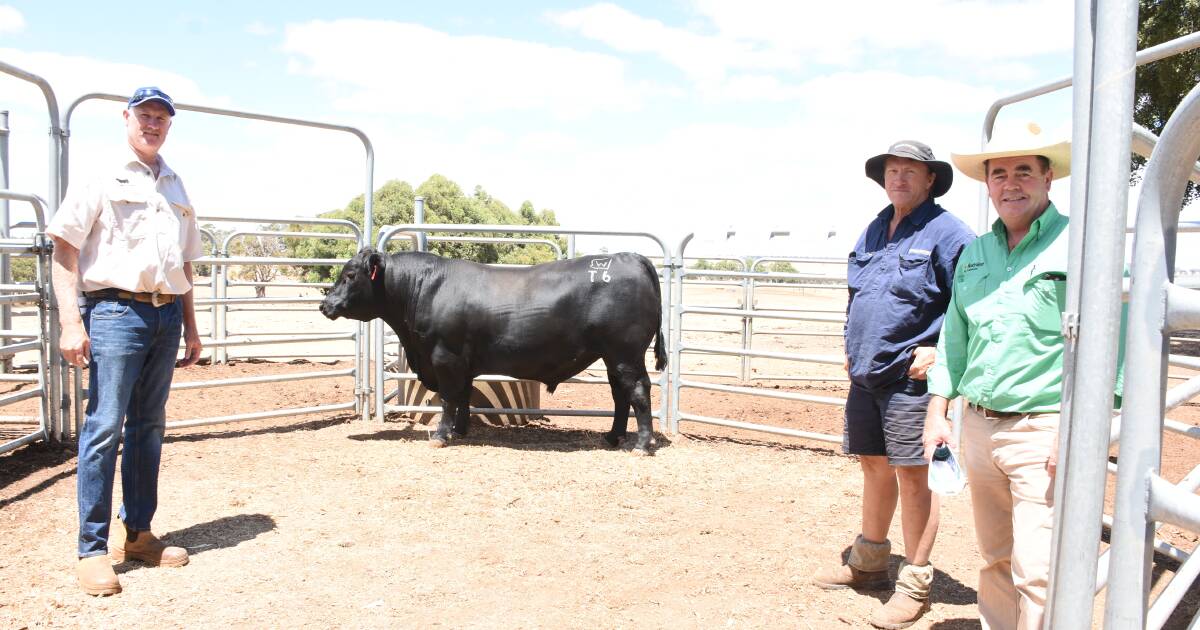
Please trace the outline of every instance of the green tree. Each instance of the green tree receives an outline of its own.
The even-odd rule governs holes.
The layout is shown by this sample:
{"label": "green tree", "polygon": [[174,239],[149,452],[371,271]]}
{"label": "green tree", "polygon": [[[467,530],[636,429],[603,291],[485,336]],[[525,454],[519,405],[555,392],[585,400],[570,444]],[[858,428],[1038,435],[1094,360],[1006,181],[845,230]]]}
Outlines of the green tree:
{"label": "green tree", "polygon": [[[1136,71],[1134,110],[1134,120],[1159,136],[1171,115],[1188,92],[1200,82],[1200,51],[1194,50],[1141,66]],[[1200,0],[1139,0],[1138,50],[1145,49],[1200,30]],[[1147,160],[1140,156],[1134,156],[1131,179],[1134,183],[1140,179]],[[1194,183],[1189,182],[1184,202],[1192,201],[1200,196],[1200,192]]]}
{"label": "green tree", "polygon": [[[529,200],[523,203],[518,214],[478,186],[467,196],[458,184],[440,174],[434,174],[415,190],[406,182],[391,179],[375,192],[373,200],[374,223],[377,230],[383,226],[414,223],[415,197],[419,195],[425,198],[425,223],[434,224],[559,225],[552,210],[537,211]],[[532,264],[552,260],[554,256],[551,249],[546,246],[481,243],[441,242],[430,239],[427,250],[440,255],[489,263]],[[347,240],[286,238],[285,243],[293,256],[307,258],[347,258],[353,255],[356,244]],[[346,219],[362,227],[364,212],[363,196],[359,195],[349,202],[345,208],[322,214],[323,218]],[[308,281],[330,281],[338,269],[329,266],[303,266],[303,272]],[[566,240],[552,235],[467,233],[450,236],[498,236],[531,237],[554,240],[564,249]],[[390,252],[412,249],[412,240],[397,235],[389,243]],[[343,229],[322,226],[305,230],[311,232],[344,232]],[[377,242],[377,233],[367,240]]]}

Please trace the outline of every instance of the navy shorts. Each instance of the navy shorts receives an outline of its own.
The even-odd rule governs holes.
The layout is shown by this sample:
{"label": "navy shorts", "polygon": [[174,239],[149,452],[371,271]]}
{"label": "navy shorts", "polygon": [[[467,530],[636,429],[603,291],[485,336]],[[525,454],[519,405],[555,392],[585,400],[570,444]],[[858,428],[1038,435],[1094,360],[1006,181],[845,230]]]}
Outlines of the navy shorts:
{"label": "navy shorts", "polygon": [[924,465],[922,436],[929,397],[926,380],[905,379],[882,389],[874,390],[860,387],[852,383],[846,403],[843,442],[843,451],[848,454],[878,456],[887,456],[891,466],[911,466]]}

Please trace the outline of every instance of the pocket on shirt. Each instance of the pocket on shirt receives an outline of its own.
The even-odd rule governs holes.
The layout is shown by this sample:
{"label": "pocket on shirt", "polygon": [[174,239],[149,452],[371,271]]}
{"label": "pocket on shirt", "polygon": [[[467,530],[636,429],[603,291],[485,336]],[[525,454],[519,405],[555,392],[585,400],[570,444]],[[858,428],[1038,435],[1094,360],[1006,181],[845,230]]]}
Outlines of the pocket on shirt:
{"label": "pocket on shirt", "polygon": [[1030,302],[1030,307],[1027,316],[1031,328],[1038,332],[1049,334],[1061,334],[1062,322],[1062,314],[1066,306],[1066,279],[1062,274],[1044,274],[1029,281],[1026,285],[1026,295]]}
{"label": "pocket on shirt", "polygon": [[924,301],[930,281],[929,276],[930,258],[929,254],[900,254],[898,262],[898,277],[894,289],[897,296],[905,301],[918,302]]}
{"label": "pocket on shirt", "polygon": [[132,191],[118,195],[111,195],[109,200],[113,215],[112,231],[114,238],[127,241],[140,241],[146,236],[150,215],[156,208],[155,204],[145,195]]}
{"label": "pocket on shirt", "polygon": [[864,286],[865,274],[867,269],[874,256],[874,252],[860,252],[852,251],[848,256],[848,270],[847,283],[851,291],[856,292]]}

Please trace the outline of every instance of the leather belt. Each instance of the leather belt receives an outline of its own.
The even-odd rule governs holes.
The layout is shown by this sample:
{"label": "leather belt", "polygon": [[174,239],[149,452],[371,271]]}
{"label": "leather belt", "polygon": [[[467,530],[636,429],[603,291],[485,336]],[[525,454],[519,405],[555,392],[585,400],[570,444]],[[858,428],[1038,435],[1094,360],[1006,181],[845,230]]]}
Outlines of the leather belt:
{"label": "leather belt", "polygon": [[116,299],[133,300],[151,304],[156,307],[159,307],[173,303],[177,299],[177,294],[165,294],[157,292],[133,292],[117,289],[110,288],[93,291],[84,292],[84,295],[89,298],[108,299]]}
{"label": "leather belt", "polygon": [[968,406],[982,416],[986,418],[997,419],[1010,419],[1022,417],[1029,414],[1021,412],[1006,412],[998,411],[986,408],[972,402],[968,402]]}

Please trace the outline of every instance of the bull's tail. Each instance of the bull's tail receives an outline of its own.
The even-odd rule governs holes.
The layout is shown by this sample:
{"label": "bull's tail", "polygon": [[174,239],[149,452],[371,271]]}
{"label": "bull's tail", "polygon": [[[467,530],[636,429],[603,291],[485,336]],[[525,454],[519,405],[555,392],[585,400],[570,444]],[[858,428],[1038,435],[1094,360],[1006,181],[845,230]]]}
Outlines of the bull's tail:
{"label": "bull's tail", "polygon": [[668,365],[668,359],[664,345],[664,335],[661,327],[659,327],[656,335],[655,346],[656,370],[661,371]]}
{"label": "bull's tail", "polygon": [[[664,342],[664,335],[662,327],[661,310],[660,311],[660,320],[656,328],[657,329],[655,341],[655,369],[661,371],[668,365],[668,358]],[[643,256],[638,255],[642,266],[651,280],[655,296],[657,303],[661,304],[661,286],[657,268],[651,261]]]}

